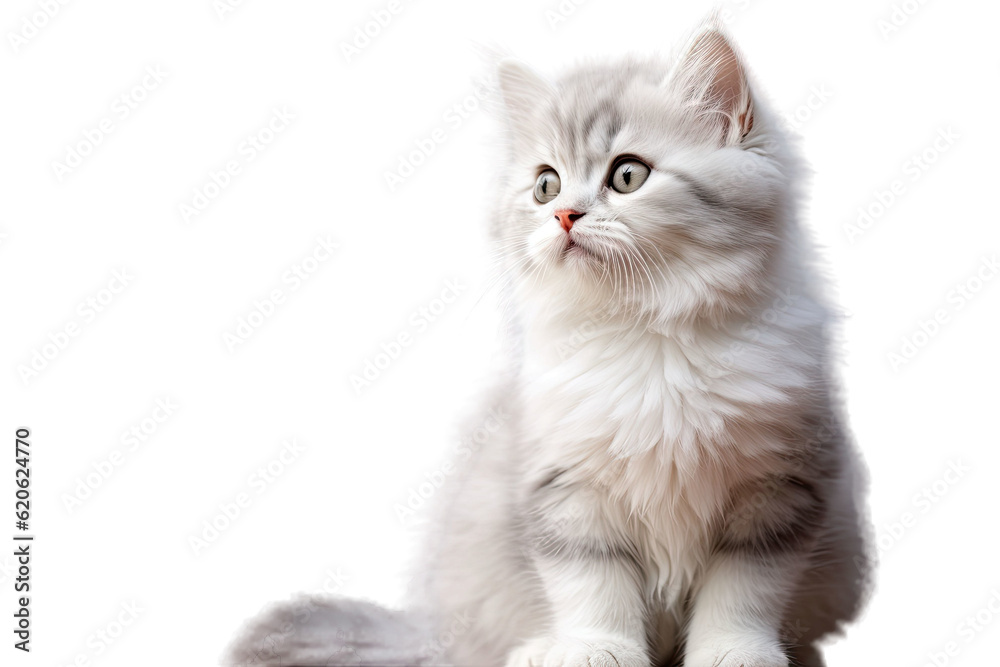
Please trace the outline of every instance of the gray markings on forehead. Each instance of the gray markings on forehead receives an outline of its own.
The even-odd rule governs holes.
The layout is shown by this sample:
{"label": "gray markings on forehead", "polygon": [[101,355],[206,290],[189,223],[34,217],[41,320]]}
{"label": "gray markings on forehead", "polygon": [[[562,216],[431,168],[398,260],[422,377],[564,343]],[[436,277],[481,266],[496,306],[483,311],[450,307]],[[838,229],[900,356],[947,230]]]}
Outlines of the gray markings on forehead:
{"label": "gray markings on forehead", "polygon": [[[604,170],[611,155],[615,140],[624,128],[626,116],[620,104],[626,88],[622,82],[589,85],[585,82],[577,82],[571,89],[558,96],[550,108],[550,116],[555,122],[554,147],[556,154],[582,170],[582,175],[589,179],[596,169]],[[705,206],[716,208],[726,207],[726,202],[712,188],[686,172],[660,166],[661,171],[669,173],[684,183],[688,190]]]}
{"label": "gray markings on forehead", "polygon": [[613,103],[607,103],[593,113],[595,120],[586,127],[581,127],[581,156],[585,162],[587,175],[591,174],[595,168],[603,168],[611,151],[615,138],[621,130],[623,125],[623,118],[621,113]]}
{"label": "gray markings on forehead", "polygon": [[603,168],[615,139],[624,126],[624,115],[620,109],[616,98],[620,97],[620,90],[609,91],[587,90],[571,96],[565,96],[564,103],[556,105],[554,109],[557,127],[558,150],[574,163],[582,166],[585,174],[589,175],[599,165]]}
{"label": "gray markings on forehead", "polygon": [[664,167],[661,171],[668,173],[685,183],[689,190],[705,205],[711,207],[722,207],[726,204],[718,198],[712,190],[693,177],[684,172]]}
{"label": "gray markings on forehead", "polygon": [[604,146],[605,152],[610,152],[614,142],[614,140],[621,131],[623,126],[623,120],[621,116],[616,110],[612,115],[605,129]]}
{"label": "gray markings on forehead", "polygon": [[603,146],[605,151],[609,151],[614,137],[621,130],[622,122],[622,116],[614,101],[610,98],[603,98],[596,106],[578,125],[578,132],[574,135],[579,146],[588,148],[594,145],[591,137],[601,131],[604,136]]}

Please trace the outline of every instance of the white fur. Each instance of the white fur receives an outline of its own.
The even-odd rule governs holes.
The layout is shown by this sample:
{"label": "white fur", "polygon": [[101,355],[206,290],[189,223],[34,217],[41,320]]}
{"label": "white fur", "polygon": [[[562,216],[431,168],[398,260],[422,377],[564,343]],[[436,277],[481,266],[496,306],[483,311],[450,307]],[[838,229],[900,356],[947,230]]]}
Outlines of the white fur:
{"label": "white fur", "polygon": [[[471,431],[492,408],[507,417],[444,491],[413,592],[413,612],[445,629],[457,618],[471,619],[463,631],[449,636],[447,659],[458,665],[523,667],[646,666],[683,658],[685,667],[786,667],[790,654],[811,667],[823,664],[813,643],[853,617],[860,603],[865,563],[858,499],[857,463],[840,418],[828,362],[830,317],[796,212],[803,166],[779,124],[750,81],[741,58],[717,26],[709,25],[672,61],[636,60],[582,67],[554,84],[509,59],[499,66],[509,152],[492,226],[511,334],[506,369],[469,422]],[[625,195],[606,187],[609,169],[625,153],[643,159],[653,170],[640,189]],[[531,193],[541,168],[557,170],[563,189],[551,203],[537,204]],[[567,233],[553,216],[560,208],[586,212]]]}
{"label": "white fur", "polygon": [[[552,85],[510,60],[501,64],[499,79],[507,107],[511,157],[493,231],[510,291],[509,312],[516,323],[515,368],[500,400],[517,416],[508,432],[492,439],[451,498],[438,546],[430,601],[438,609],[474,608],[481,621],[473,645],[454,648],[457,664],[496,664],[514,647],[508,666],[594,664],[647,665],[672,655],[686,635],[687,666],[786,666],[785,643],[808,644],[852,616],[860,593],[854,557],[862,558],[851,450],[839,429],[827,358],[829,316],[796,215],[801,163],[767,105],[752,90],[738,55],[714,25],[700,32],[676,64],[637,60],[582,69]],[[833,501],[812,548],[803,554],[780,555],[763,564],[713,550],[736,488],[748,480],[793,473],[788,461],[819,442],[847,471],[815,481]],[[557,521],[564,533],[612,543],[619,538],[637,546],[639,574],[606,560],[550,563],[530,556],[518,564],[494,552],[500,543],[525,544],[516,527],[530,488],[553,469],[563,469],[559,483],[572,490],[536,510]],[[603,184],[609,169],[620,154],[638,155],[654,166],[648,181],[633,194],[616,194]],[[598,131],[586,138],[573,133],[584,116],[600,109],[601,95],[611,95],[627,116],[606,147]],[[563,188],[554,202],[538,205],[530,195],[540,166],[557,169]],[[587,212],[568,234],[593,255],[566,254],[567,235],[552,214],[564,208]],[[815,414],[833,430],[823,437],[802,430],[802,413]],[[811,617],[804,636],[787,636],[810,604],[825,610]],[[709,188],[717,206],[708,207],[687,187],[690,179]],[[490,569],[450,575],[457,562],[485,562]],[[820,659],[807,649],[801,659]]]}

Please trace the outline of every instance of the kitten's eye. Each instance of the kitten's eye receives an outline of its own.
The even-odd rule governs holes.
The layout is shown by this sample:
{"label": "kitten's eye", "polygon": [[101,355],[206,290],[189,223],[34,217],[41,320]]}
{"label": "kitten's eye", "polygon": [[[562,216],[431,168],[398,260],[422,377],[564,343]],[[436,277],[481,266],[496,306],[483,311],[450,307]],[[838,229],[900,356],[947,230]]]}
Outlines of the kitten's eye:
{"label": "kitten's eye", "polygon": [[539,175],[535,185],[533,194],[536,201],[540,204],[544,204],[550,202],[559,194],[561,187],[560,179],[557,173],[553,170],[547,169]]}
{"label": "kitten's eye", "polygon": [[633,159],[624,159],[617,163],[613,169],[610,181],[610,186],[616,191],[620,193],[630,193],[636,191],[647,179],[650,173],[650,168],[640,161]]}

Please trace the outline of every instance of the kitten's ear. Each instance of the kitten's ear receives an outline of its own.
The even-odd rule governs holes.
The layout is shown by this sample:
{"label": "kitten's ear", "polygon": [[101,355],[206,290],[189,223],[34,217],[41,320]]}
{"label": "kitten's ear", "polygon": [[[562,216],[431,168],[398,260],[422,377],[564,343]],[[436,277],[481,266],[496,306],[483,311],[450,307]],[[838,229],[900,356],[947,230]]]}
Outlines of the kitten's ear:
{"label": "kitten's ear", "polygon": [[523,63],[515,58],[507,57],[497,63],[497,79],[505,110],[512,128],[522,134],[529,130],[535,114],[541,104],[552,96],[554,89],[551,85]]}
{"label": "kitten's ear", "polygon": [[719,126],[722,145],[731,145],[740,143],[753,128],[753,102],[745,68],[739,55],[727,36],[715,25],[710,24],[696,35],[686,53],[679,63],[672,78],[675,85],[679,85],[688,102],[697,107],[700,113]]}

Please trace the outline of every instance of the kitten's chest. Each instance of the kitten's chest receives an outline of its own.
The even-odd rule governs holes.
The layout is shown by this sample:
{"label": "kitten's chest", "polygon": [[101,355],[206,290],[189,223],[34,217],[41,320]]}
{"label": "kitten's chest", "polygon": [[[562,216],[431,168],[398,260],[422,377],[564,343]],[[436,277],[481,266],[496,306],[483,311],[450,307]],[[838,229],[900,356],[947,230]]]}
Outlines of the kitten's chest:
{"label": "kitten's chest", "polygon": [[536,438],[545,449],[555,449],[570,459],[585,455],[600,458],[620,459],[634,457],[656,449],[664,460],[695,450],[701,440],[723,432],[736,411],[725,396],[712,392],[711,364],[694,362],[679,344],[661,336],[649,335],[622,336],[598,335],[589,340],[579,342],[569,355],[559,349],[528,356],[524,374],[525,424],[531,437]]}
{"label": "kitten's chest", "polygon": [[661,338],[635,338],[626,346],[619,339],[580,344],[572,357],[525,364],[523,406],[528,477],[544,479],[558,472],[560,483],[596,489],[602,515],[619,526],[641,552],[648,588],[671,600],[682,598],[712,542],[713,525],[728,499],[732,479],[729,470],[739,464],[714,450],[715,440],[724,438],[737,412],[725,396],[714,395],[702,369],[680,349]]}
{"label": "kitten's chest", "polygon": [[[749,373],[745,382],[730,368],[721,378],[716,360],[706,353],[697,354],[666,337],[639,333],[632,336],[596,336],[579,344],[575,354],[562,358],[527,355],[522,384],[524,443],[523,457],[528,482],[558,472],[564,482],[600,489],[629,512],[645,514],[654,533],[700,533],[700,527],[712,522],[728,501],[732,486],[742,479],[762,475],[775,456],[782,456],[785,445],[771,438],[773,418],[787,416],[774,389]],[[677,526],[653,524],[675,522]]]}

